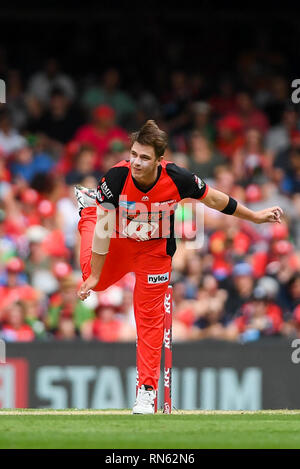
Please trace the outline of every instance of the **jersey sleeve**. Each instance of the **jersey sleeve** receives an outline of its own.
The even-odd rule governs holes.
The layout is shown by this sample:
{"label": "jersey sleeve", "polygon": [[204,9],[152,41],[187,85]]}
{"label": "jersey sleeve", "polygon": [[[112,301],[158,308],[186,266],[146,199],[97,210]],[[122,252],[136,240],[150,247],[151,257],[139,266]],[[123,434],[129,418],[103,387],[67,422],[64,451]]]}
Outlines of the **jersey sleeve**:
{"label": "jersey sleeve", "polygon": [[196,175],[185,169],[180,167],[173,163],[169,163],[166,167],[167,172],[177,187],[180,195],[181,199],[190,198],[201,200],[206,196],[208,189],[207,184],[200,178]]}
{"label": "jersey sleeve", "polygon": [[120,166],[111,168],[101,179],[98,185],[97,190],[96,203],[101,206],[105,210],[113,210],[117,208],[119,204],[119,197],[121,193],[127,177],[129,169],[128,167]]}

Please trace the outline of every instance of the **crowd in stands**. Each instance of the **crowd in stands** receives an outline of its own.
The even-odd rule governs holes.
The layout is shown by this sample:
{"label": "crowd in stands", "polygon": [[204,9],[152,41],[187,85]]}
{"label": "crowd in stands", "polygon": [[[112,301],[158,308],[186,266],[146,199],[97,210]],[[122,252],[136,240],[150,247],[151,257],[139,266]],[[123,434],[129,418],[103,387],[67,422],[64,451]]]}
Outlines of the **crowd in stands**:
{"label": "crowd in stands", "polygon": [[25,81],[20,70],[6,68],[7,102],[0,107],[0,337],[7,341],[64,340],[136,341],[132,296],[135,280],[130,272],[119,282],[104,292],[93,293],[83,302],[76,296],[81,280],[79,257],[80,240],[77,230],[79,217],[73,186],[78,183],[95,189],[99,179],[109,168],[129,156],[129,133],[138,129],[149,117],[170,135],[165,159],[187,168],[206,181],[209,185],[229,194],[252,209],[258,210],[275,205],[281,206],[284,212],[283,223],[257,225],[217,212],[191,200],[179,206],[176,212],[175,231],[183,236],[177,239],[177,251],[174,257],[172,277],[174,310],[173,341],[199,340],[207,338],[246,342],[273,336],[300,337],[300,120],[299,107],[291,102],[291,88],[288,78],[269,67],[259,73],[255,57],[246,61],[238,80],[221,76],[216,89],[210,89],[200,72],[191,74],[184,70],[171,70],[168,86],[159,93],[143,88],[135,95],[122,88],[122,72],[113,67],[104,70],[101,79],[80,87],[75,80],[61,69],[57,60],[53,58],[46,61],[46,65]]}

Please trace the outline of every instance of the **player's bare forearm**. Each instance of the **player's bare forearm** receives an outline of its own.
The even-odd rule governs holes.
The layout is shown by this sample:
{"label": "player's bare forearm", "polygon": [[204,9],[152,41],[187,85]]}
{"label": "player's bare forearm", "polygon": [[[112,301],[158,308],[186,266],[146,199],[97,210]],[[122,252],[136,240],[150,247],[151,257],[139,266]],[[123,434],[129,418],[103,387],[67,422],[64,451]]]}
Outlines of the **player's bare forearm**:
{"label": "player's bare forearm", "polygon": [[82,284],[78,292],[78,296],[81,300],[85,300],[89,295],[91,290],[95,288],[99,281],[105,260],[109,250],[110,240],[112,234],[115,226],[115,213],[111,212],[106,212],[99,207],[97,210],[97,222],[95,227],[92,245],[91,266],[91,274]]}
{"label": "player's bare forearm", "polygon": [[83,282],[77,294],[80,299],[84,300],[90,295],[90,291],[95,288],[99,281],[103,266],[105,262],[106,256],[108,254],[99,254],[92,251],[91,262],[91,273],[89,277]]}
{"label": "player's bare forearm", "polygon": [[[250,221],[257,224],[268,222],[274,223],[275,222],[281,223],[281,217],[283,213],[282,209],[278,206],[271,207],[260,211],[256,212],[246,207],[242,204],[238,202],[231,200],[230,204],[230,196],[222,192],[217,190],[210,187],[205,198],[203,199],[203,203],[207,206],[216,210],[221,211],[226,210],[224,212],[232,215],[242,219]],[[227,206],[228,208],[227,212],[226,212]]]}
{"label": "player's bare forearm", "polygon": [[283,214],[283,210],[279,206],[275,206],[261,210],[256,212],[251,210],[239,203],[238,204],[235,212],[233,215],[240,218],[251,221],[257,224],[260,224],[268,222],[271,223],[281,223],[281,217]]}
{"label": "player's bare forearm", "polygon": [[90,276],[98,282],[101,274],[102,270],[106,257],[107,254],[100,254],[93,251],[92,250],[91,263],[91,274]]}

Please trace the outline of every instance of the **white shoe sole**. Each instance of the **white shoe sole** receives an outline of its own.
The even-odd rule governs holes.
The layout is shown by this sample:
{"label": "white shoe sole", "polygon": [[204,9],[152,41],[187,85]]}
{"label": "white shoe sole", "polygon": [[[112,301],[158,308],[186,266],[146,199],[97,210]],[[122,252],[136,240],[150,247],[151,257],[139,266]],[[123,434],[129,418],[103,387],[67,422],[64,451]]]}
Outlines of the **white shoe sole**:
{"label": "white shoe sole", "polygon": [[137,415],[149,415],[154,414],[154,411],[151,410],[151,411],[146,410],[142,411],[143,410],[136,411],[138,410],[134,410],[133,409],[132,414]]}

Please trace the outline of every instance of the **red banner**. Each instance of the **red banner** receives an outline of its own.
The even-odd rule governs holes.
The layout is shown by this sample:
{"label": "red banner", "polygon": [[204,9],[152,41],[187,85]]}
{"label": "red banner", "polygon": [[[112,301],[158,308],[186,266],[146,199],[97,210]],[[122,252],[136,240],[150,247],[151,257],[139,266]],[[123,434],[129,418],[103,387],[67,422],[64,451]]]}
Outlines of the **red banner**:
{"label": "red banner", "polygon": [[28,408],[28,364],[27,360],[19,358],[9,358],[5,364],[0,364],[0,408]]}

